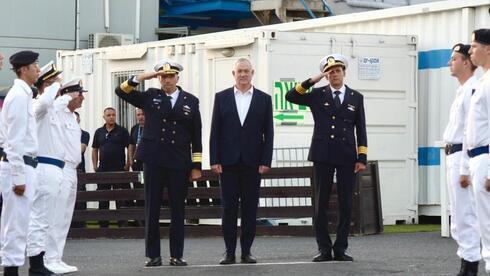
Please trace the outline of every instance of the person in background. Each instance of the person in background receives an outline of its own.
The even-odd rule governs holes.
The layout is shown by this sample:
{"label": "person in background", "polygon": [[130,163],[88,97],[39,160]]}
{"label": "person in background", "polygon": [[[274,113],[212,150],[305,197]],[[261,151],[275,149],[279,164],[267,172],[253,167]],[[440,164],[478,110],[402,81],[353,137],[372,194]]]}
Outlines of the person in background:
{"label": "person in background", "polygon": [[76,109],[80,108],[84,100],[84,92],[88,92],[82,87],[82,81],[80,77],[76,77],[63,83],[59,91],[60,96],[55,99],[54,106],[59,110],[58,118],[62,126],[63,135],[64,139],[61,145],[64,149],[65,153],[64,160],[65,164],[63,170],[63,183],[57,198],[55,200],[55,210],[52,215],[54,218],[54,225],[50,228],[45,256],[44,257],[46,267],[50,270],[58,274],[70,273],[78,271],[77,267],[66,264],[62,259],[67,237],[72,219],[77,192],[77,173],[76,169],[81,160],[80,151],[80,141],[81,131],[79,126],[73,113]]}
{"label": "person in background", "polygon": [[[38,165],[36,169],[38,184],[33,200],[29,222],[29,227],[27,239],[27,256],[34,257],[40,255],[39,260],[43,261],[49,233],[54,224],[55,202],[63,182],[63,172],[65,152],[64,148],[60,146],[63,142],[63,138],[62,126],[58,118],[58,112],[67,107],[60,105],[55,106],[54,103],[61,85],[58,76],[62,71],[57,70],[52,61],[41,68],[41,73],[38,79],[34,85],[38,88],[39,93],[39,97],[34,101],[33,108],[37,126],[37,136],[39,144],[37,160],[38,160]],[[36,271],[30,271],[32,275],[41,272],[46,269],[41,267]]]}
{"label": "person in background", "polygon": [[[353,258],[346,253],[352,213],[352,201],[356,174],[365,169],[367,161],[367,137],[364,106],[364,98],[361,93],[345,85],[344,80],[348,63],[347,58],[340,54],[331,54],[324,57],[320,63],[321,74],[309,78],[287,92],[286,100],[292,103],[308,106],[311,110],[315,122],[313,135],[308,158],[314,164],[315,186],[315,204],[314,225],[319,253],[313,258],[313,262],[335,261],[353,261]],[[333,245],[328,230],[329,223],[327,214],[333,181],[336,174],[336,185],[338,198],[339,214],[335,243]],[[307,90],[324,78],[328,81],[328,85],[312,89],[308,94]],[[334,255],[332,259],[332,250]]]}
{"label": "person in background", "polygon": [[[485,262],[485,272],[490,274],[490,172],[489,168],[490,162],[489,153],[490,131],[490,29],[477,29],[472,34],[471,48],[469,52],[472,63],[483,70],[483,75],[477,82],[475,91],[471,98],[466,123],[460,174],[461,174],[460,181],[462,188],[471,185],[474,194],[476,210],[476,217],[481,239],[481,254],[482,258]],[[471,266],[478,266],[473,263]]]}
{"label": "person in background", "polygon": [[[90,138],[90,134],[86,131],[82,129],[81,130],[81,162],[78,166],[77,169],[77,173],[84,173],[86,172],[85,167],[85,159],[84,155],[87,147],[88,147]],[[75,210],[86,210],[86,202],[76,202],[75,205]],[[76,222],[72,222],[71,227],[78,228],[84,228],[86,225],[85,221],[79,222],[74,221]],[[77,191],[86,191],[86,189],[85,185],[77,185]],[[74,113],[76,117],[77,123],[80,124],[80,116],[78,112],[74,110]]]}
{"label": "person in background", "polygon": [[[130,163],[129,160],[129,155],[126,161],[126,150],[129,144],[129,134],[126,128],[121,126],[116,123],[116,110],[111,107],[106,107],[103,112],[103,117],[105,121],[104,125],[96,130],[93,138],[92,149],[92,161],[93,167],[96,172],[107,172],[128,171]],[[130,183],[118,183],[116,184],[98,184],[97,190],[126,189],[130,189]],[[124,208],[130,206],[129,201],[116,201],[116,208]],[[99,201],[99,209],[109,209],[109,201]],[[109,225],[109,221],[100,221],[100,226],[106,229]],[[123,227],[127,226],[127,221],[119,221],[118,223],[119,227]]]}
{"label": "person in background", "polygon": [[273,150],[273,130],[272,101],[271,96],[253,86],[252,81],[254,73],[251,62],[247,59],[241,57],[235,63],[232,73],[235,80],[234,86],[220,92],[216,93],[213,110],[210,139],[210,161],[212,170],[220,175],[220,180],[222,199],[222,230],[226,251],[225,256],[219,263],[223,265],[236,263],[235,254],[237,239],[237,221],[239,209],[241,212],[241,263],[257,263],[256,259],[251,253],[251,249],[256,233],[256,224],[260,185],[262,175],[268,172],[271,165]]}
{"label": "person in background", "polygon": [[[186,266],[187,262],[183,259],[184,239],[185,201],[187,195],[188,183],[201,178],[202,154],[202,125],[198,98],[187,92],[177,85],[179,78],[179,73],[183,70],[182,66],[173,60],[163,59],[156,64],[153,72],[146,72],[132,77],[120,85],[115,91],[116,95],[134,106],[145,110],[145,124],[142,137],[136,153],[136,159],[144,161],[145,197],[145,237],[146,255],[149,259],[146,264],[147,267],[162,266],[160,239],[159,220],[164,188],[167,188],[171,212],[171,225],[169,234],[170,256],[169,264],[173,266]],[[143,93],[134,89],[142,82],[157,77],[160,83],[160,88],[151,88]]]}
{"label": "person in background", "polygon": [[457,254],[461,259],[461,266],[458,276],[476,275],[478,271],[478,263],[481,258],[480,237],[477,222],[475,201],[472,187],[464,187],[460,185],[460,169],[465,125],[468,113],[470,101],[477,82],[477,78],[473,75],[476,68],[471,61],[469,51],[470,45],[459,43],[453,46],[451,58],[448,63],[451,75],[457,79],[460,84],[458,88],[449,113],[449,121],[443,135],[443,139],[445,143],[447,184],[450,203],[451,221],[451,235],[458,245]]}
{"label": "person in background", "polygon": [[[3,276],[18,276],[18,268],[24,264],[31,207],[38,183],[35,169],[37,165],[38,140],[36,131],[37,127],[32,104],[33,99],[31,86],[37,81],[40,71],[38,64],[38,53],[31,51],[21,51],[12,55],[9,60],[17,77],[14,82],[5,99],[0,118],[0,124],[3,128],[0,132],[0,145],[4,150],[4,154],[1,159],[0,170],[0,182],[3,200],[2,219],[0,231],[2,265],[4,269]],[[50,275],[43,265],[43,255],[39,255],[30,257],[30,269],[45,275]]]}

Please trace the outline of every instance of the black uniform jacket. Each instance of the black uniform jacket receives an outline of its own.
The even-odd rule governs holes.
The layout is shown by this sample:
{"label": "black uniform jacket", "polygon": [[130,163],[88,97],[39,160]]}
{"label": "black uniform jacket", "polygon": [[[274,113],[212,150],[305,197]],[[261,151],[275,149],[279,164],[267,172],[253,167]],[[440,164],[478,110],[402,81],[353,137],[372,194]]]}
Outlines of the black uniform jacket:
{"label": "black uniform jacket", "polygon": [[192,168],[201,169],[202,157],[202,143],[201,139],[202,125],[198,98],[178,87],[180,93],[173,108],[164,102],[169,100],[165,99],[166,95],[161,89],[151,88],[143,92],[133,90],[137,84],[128,80],[115,90],[116,94],[124,100],[135,106],[144,110],[145,114],[145,123],[141,140],[136,153],[135,159],[143,161],[145,163],[161,166],[166,168],[183,169],[188,169]]}
{"label": "black uniform jacket", "polygon": [[333,98],[333,94],[329,85],[313,89],[307,94],[306,90],[313,85],[307,80],[289,91],[286,95],[286,99],[290,102],[301,105],[305,105],[309,107],[312,113],[315,123],[308,159],[314,162],[323,162],[338,165],[347,165],[359,162],[366,164],[367,158],[367,139],[363,95],[357,91],[346,86],[344,99],[340,108],[336,108]]}

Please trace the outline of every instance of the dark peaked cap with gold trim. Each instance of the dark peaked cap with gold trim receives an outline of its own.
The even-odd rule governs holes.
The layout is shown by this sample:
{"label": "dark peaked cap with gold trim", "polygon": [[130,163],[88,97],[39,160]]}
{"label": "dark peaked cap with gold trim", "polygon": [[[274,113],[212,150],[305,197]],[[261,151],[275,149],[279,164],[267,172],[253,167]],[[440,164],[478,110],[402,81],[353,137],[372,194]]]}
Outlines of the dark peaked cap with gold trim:
{"label": "dark peaked cap with gold trim", "polygon": [[154,70],[157,72],[163,71],[165,75],[166,74],[177,74],[181,71],[183,71],[183,66],[178,63],[172,60],[168,59],[162,59],[155,65]]}
{"label": "dark peaked cap with gold trim", "polygon": [[490,29],[480,29],[473,31],[472,38],[472,42],[475,42],[486,45],[490,45]]}
{"label": "dark peaked cap with gold trim", "polygon": [[348,62],[347,58],[343,55],[339,54],[331,54],[326,56],[321,60],[319,68],[322,73],[326,72],[329,70],[333,67],[337,66],[341,66],[345,70],[348,66]]}

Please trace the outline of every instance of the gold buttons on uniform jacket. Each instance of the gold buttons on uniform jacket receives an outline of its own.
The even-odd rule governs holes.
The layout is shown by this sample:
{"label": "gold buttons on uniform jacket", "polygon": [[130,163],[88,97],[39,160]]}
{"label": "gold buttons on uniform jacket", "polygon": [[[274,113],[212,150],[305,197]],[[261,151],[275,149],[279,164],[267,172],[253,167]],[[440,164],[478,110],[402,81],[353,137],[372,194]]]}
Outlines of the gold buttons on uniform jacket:
{"label": "gold buttons on uniform jacket", "polygon": [[332,116],[332,119],[336,119],[336,116]]}
{"label": "gold buttons on uniform jacket", "polygon": [[164,138],[161,138],[161,141],[164,141]]}
{"label": "gold buttons on uniform jacket", "polygon": [[173,124],[176,125],[176,121],[173,121]]}
{"label": "gold buttons on uniform jacket", "polygon": [[333,125],[330,127],[333,129],[335,129],[335,126]]}
{"label": "gold buttons on uniform jacket", "polygon": [[164,122],[166,122],[166,119],[161,120]]}
{"label": "gold buttons on uniform jacket", "polygon": [[165,132],[165,128],[162,128],[162,132]]}
{"label": "gold buttons on uniform jacket", "polygon": [[174,134],[177,132],[175,131],[171,132]]}
{"label": "gold buttons on uniform jacket", "polygon": [[173,144],[176,142],[173,140],[170,142]]}
{"label": "gold buttons on uniform jacket", "polygon": [[336,136],[333,135],[331,135],[330,138],[332,139]]}

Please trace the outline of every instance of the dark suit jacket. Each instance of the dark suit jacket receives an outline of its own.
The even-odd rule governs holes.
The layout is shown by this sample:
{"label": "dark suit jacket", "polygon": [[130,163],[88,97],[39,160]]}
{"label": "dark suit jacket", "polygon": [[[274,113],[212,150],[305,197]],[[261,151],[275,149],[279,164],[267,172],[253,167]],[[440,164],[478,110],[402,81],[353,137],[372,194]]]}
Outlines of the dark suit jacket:
{"label": "dark suit jacket", "polygon": [[210,161],[211,165],[219,164],[224,165],[234,165],[240,163],[250,166],[257,166],[264,165],[270,167],[271,165],[273,146],[273,128],[272,105],[271,96],[255,88],[253,90],[252,98],[249,110],[243,125],[241,125],[236,104],[233,87],[216,93],[215,97],[212,120],[210,138]]}
{"label": "dark suit jacket", "polygon": [[333,98],[332,91],[329,85],[313,89],[308,93],[300,92],[311,87],[308,80],[290,90],[286,95],[286,99],[290,102],[297,104],[309,106],[315,122],[308,160],[315,162],[324,162],[339,165],[348,165],[357,162],[366,163],[367,155],[367,138],[363,97],[361,93],[346,86],[344,99],[340,108],[336,108]]}
{"label": "dark suit jacket", "polygon": [[[202,157],[201,126],[201,117],[199,109],[199,102],[198,98],[191,94],[184,91],[179,87],[180,93],[173,108],[165,104],[165,94],[161,89],[151,88],[143,93],[130,89],[137,84],[133,84],[130,79],[115,90],[116,94],[124,100],[135,106],[144,110],[145,114],[145,123],[141,140],[135,158],[148,164],[161,166],[166,168],[183,169],[188,169],[192,168],[201,169]],[[128,92],[126,92],[120,87],[124,87]]]}

